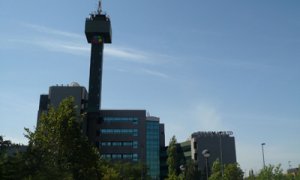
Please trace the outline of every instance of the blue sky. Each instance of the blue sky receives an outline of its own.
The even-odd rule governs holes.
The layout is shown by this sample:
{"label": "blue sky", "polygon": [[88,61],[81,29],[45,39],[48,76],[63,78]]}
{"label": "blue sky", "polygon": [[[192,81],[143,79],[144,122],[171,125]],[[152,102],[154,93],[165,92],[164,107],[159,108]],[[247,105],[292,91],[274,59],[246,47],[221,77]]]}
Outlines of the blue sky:
{"label": "blue sky", "polygon": [[[251,0],[246,1],[230,0],[225,1],[217,0],[213,1],[191,0],[187,2],[168,0],[145,1],[137,0],[117,1],[103,1],[103,9],[111,16],[113,32],[113,44],[105,46],[102,105],[106,109],[146,109],[152,115],[159,116],[166,127],[166,142],[175,134],[179,142],[187,139],[192,132],[212,130],[232,130],[236,139],[237,158],[243,170],[258,169],[262,166],[261,142],[266,142],[265,153],[266,163],[281,164],[286,169],[290,160],[293,167],[300,164],[300,132],[300,70],[300,2],[295,0],[286,1],[272,0]],[[35,127],[40,93],[48,93],[48,86],[59,84],[67,84],[75,81],[87,87],[88,83],[90,50],[84,35],[84,21],[91,11],[96,10],[97,0],[73,1],[69,0],[59,1],[32,0],[28,1],[2,0],[0,4],[0,84],[0,134],[13,141],[26,143],[23,127]]]}

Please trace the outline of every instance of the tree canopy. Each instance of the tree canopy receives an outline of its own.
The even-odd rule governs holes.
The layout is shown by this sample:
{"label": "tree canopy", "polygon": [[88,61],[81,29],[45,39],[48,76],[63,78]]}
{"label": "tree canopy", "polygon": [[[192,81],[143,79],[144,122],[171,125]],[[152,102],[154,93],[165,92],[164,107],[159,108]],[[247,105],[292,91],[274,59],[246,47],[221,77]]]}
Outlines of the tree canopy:
{"label": "tree canopy", "polygon": [[86,137],[82,132],[81,128],[82,124],[82,117],[76,117],[76,108],[73,103],[73,98],[69,97],[61,102],[58,109],[50,108],[47,114],[43,114],[38,125],[34,133],[27,129],[26,130],[26,136],[29,140],[29,145],[26,154],[27,165],[31,176],[39,178],[44,176],[53,178],[54,179],[58,178],[75,179],[100,179],[101,176],[99,164],[99,153],[90,143]]}
{"label": "tree canopy", "polygon": [[[234,163],[230,164],[228,164],[224,166],[224,171],[223,180],[243,180],[243,178],[244,174],[239,165],[240,164]],[[209,180],[218,180],[222,179],[221,166],[220,161],[217,159],[213,164],[212,169],[212,173],[209,178]]]}
{"label": "tree canopy", "polygon": [[178,167],[177,161],[178,162],[177,145],[177,140],[175,136],[173,136],[170,141],[167,150],[167,156],[168,174],[168,180],[174,180],[178,179],[178,175],[177,171]]}

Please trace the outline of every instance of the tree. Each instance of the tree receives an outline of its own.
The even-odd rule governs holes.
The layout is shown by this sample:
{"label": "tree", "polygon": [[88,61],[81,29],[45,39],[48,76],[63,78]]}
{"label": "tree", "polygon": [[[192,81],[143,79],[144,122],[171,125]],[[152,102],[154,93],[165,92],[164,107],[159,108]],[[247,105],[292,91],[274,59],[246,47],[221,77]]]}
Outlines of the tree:
{"label": "tree", "polygon": [[234,163],[232,164],[225,165],[224,172],[224,178],[222,179],[227,180],[243,180],[244,173],[241,169],[239,165],[240,164]]}
{"label": "tree", "polygon": [[31,132],[29,129],[25,129],[27,133],[26,136],[29,140],[29,144],[25,159],[28,169],[28,176],[37,179],[63,179],[101,179],[100,169],[99,154],[96,148],[91,145],[86,136],[82,133],[81,126],[81,121],[77,121],[82,117],[76,117],[75,107],[73,103],[73,98],[69,97],[62,101],[57,109],[51,107],[48,112],[48,114],[43,115],[35,132]]}
{"label": "tree", "polygon": [[168,174],[168,180],[174,180],[178,179],[178,175],[177,171],[178,167],[178,162],[177,145],[177,141],[175,136],[173,136],[170,141],[167,150],[167,156]]}
{"label": "tree", "polygon": [[283,171],[281,168],[281,165],[280,164],[276,166],[272,165],[266,166],[262,169],[260,171],[257,176],[257,179],[260,180],[271,179],[278,180],[282,180],[284,178]]}
{"label": "tree", "polygon": [[101,170],[103,173],[102,180],[117,180],[121,179],[120,173],[116,170],[108,165],[103,165],[101,166]]}
{"label": "tree", "polygon": [[22,156],[22,154],[18,153],[16,155],[12,155],[10,156],[7,154],[2,154],[0,158],[0,178],[1,180],[12,179],[20,179],[24,178],[24,162]]}
{"label": "tree", "polygon": [[119,179],[133,180],[140,179],[148,179],[151,178],[147,176],[147,168],[145,164],[140,162],[139,163],[125,162],[120,162],[122,161],[116,162],[117,161],[110,163],[108,161],[108,167],[115,170],[119,175],[118,174]]}
{"label": "tree", "polygon": [[[18,147],[20,147],[21,146],[13,143],[9,140],[4,140],[3,136],[0,136],[0,178],[1,180],[10,179],[22,179],[24,176],[24,168],[23,153],[18,152]],[[11,151],[10,153],[8,152]]]}
{"label": "tree", "polygon": [[209,176],[209,180],[220,180],[222,176],[221,169],[221,165],[219,160],[217,160],[219,159],[215,160],[212,166],[212,173],[210,177]]}
{"label": "tree", "polygon": [[284,174],[280,164],[279,164],[275,166],[273,165],[269,165],[261,169],[258,173],[259,174],[254,174],[252,169],[249,173],[249,176],[244,179],[249,180],[300,180],[300,171],[299,171],[294,174],[293,173],[289,174]]}
{"label": "tree", "polygon": [[247,176],[245,179],[246,180],[255,180],[256,178],[253,170],[251,169],[249,172],[248,178]]}
{"label": "tree", "polygon": [[195,166],[195,163],[191,160],[187,162],[184,170],[184,178],[182,179],[189,180],[194,180],[199,179],[199,174]]}
{"label": "tree", "polygon": [[[225,165],[224,169],[224,173],[223,180],[243,180],[243,178],[244,174],[239,165],[240,164],[234,163],[230,164]],[[209,180],[218,180],[222,179],[221,166],[220,162],[218,159],[214,161],[212,168],[212,173],[210,177],[209,176]]]}

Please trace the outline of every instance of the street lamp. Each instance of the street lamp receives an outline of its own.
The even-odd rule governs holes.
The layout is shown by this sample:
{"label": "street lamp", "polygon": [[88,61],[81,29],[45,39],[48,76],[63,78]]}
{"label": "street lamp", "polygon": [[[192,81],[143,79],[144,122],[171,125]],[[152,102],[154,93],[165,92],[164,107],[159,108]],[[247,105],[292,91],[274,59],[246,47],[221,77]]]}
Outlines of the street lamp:
{"label": "street lamp", "polygon": [[207,180],[208,180],[209,175],[208,174],[208,159],[210,156],[210,152],[206,149],[205,148],[202,152],[202,154],[206,160],[206,174]]}
{"label": "street lamp", "polygon": [[263,166],[265,169],[265,164],[264,151],[264,145],[266,145],[266,143],[261,143],[262,148],[262,152],[263,162]]}
{"label": "street lamp", "polygon": [[222,131],[220,131],[219,134],[219,144],[220,154],[220,158],[221,172],[221,176],[222,180],[223,180],[224,171],[223,168],[223,156],[222,141]]}
{"label": "street lamp", "polygon": [[181,167],[179,167],[184,177],[185,177],[185,167],[182,163],[182,165],[179,166]]}

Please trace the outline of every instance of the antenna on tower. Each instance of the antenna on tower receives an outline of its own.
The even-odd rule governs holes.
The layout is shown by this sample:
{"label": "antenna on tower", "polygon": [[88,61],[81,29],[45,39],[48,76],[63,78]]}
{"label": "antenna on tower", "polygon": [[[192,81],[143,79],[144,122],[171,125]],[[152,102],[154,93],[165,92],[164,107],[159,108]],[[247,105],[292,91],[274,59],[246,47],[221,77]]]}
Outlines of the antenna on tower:
{"label": "antenna on tower", "polygon": [[102,2],[103,1],[99,0],[98,5],[98,9],[97,10],[98,14],[101,14],[102,10]]}

